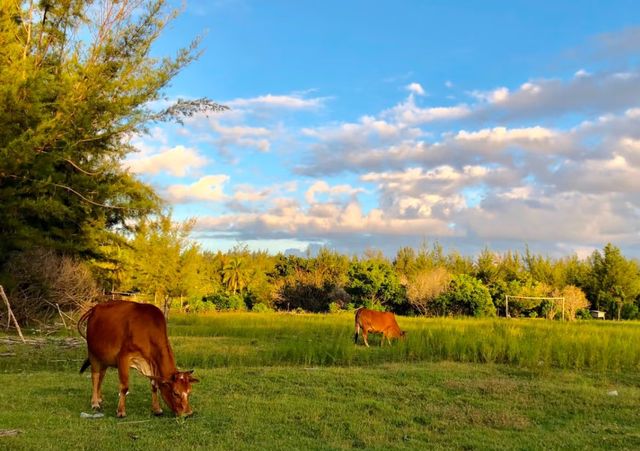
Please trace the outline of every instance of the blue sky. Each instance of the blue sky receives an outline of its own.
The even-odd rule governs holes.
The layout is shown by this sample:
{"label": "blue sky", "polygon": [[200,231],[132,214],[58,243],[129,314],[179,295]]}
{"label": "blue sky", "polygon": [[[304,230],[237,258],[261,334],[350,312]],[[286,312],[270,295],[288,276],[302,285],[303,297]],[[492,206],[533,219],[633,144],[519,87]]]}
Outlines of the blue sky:
{"label": "blue sky", "polygon": [[169,54],[203,33],[203,55],[176,78],[166,93],[169,98],[206,96],[232,107],[228,112],[189,119],[184,126],[164,125],[132,140],[139,150],[125,163],[164,195],[178,219],[193,217],[198,221],[193,235],[205,248],[226,250],[238,243],[275,252],[324,245],[350,254],[370,248],[380,249],[392,256],[399,247],[435,241],[469,256],[486,246],[496,250],[531,248],[549,255],[585,255],[611,241],[630,256],[640,256],[640,4],[633,1],[278,1],[222,0],[187,2],[181,15],[172,23],[154,50],[158,55]]}

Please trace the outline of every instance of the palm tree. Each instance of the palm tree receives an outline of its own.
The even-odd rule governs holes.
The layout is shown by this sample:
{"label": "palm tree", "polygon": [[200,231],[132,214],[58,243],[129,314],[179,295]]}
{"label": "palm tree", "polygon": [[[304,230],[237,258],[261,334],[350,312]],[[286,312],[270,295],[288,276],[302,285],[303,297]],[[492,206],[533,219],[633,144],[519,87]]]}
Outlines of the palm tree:
{"label": "palm tree", "polygon": [[223,282],[228,290],[235,295],[237,291],[242,291],[246,284],[247,278],[246,269],[242,258],[235,256],[230,258],[223,268]]}

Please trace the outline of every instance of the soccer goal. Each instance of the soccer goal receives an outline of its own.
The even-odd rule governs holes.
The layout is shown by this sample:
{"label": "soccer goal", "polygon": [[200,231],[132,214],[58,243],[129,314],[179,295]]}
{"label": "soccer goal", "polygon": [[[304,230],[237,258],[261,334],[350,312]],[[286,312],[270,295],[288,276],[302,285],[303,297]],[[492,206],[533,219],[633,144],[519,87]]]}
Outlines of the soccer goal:
{"label": "soccer goal", "polygon": [[565,297],[545,297],[523,296],[519,296],[505,295],[505,312],[507,318],[511,317],[509,311],[509,300],[515,301],[516,300],[531,301],[535,302],[535,306],[539,306],[542,302],[546,300],[551,301],[555,304],[557,303],[561,303],[562,321],[564,321],[565,317]]}

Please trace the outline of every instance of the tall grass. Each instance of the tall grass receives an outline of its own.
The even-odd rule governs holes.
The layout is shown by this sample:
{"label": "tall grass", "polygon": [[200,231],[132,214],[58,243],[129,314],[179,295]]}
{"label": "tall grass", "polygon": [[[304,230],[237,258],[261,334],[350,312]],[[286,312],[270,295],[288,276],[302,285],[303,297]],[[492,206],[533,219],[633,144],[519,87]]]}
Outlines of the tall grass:
{"label": "tall grass", "polygon": [[170,333],[180,365],[207,368],[223,366],[288,365],[321,366],[357,366],[390,362],[451,361],[478,363],[500,363],[531,368],[589,369],[599,371],[622,371],[640,369],[640,322],[599,322],[593,321],[564,323],[536,319],[522,320],[498,318],[493,319],[397,318],[401,328],[408,332],[406,340],[397,342],[391,347],[377,347],[378,339],[370,338],[371,349],[353,343],[353,314],[301,315],[276,313],[218,313],[199,316],[175,315],[170,322]]}

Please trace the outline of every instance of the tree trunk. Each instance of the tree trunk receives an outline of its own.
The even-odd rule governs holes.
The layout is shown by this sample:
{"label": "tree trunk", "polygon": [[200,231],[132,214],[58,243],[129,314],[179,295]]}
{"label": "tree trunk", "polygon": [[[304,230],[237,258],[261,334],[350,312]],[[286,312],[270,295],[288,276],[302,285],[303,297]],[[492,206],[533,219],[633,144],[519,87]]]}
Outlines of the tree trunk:
{"label": "tree trunk", "polygon": [[169,312],[171,301],[171,297],[169,296],[165,296],[164,299],[163,312],[166,319],[170,318],[169,317]]}

